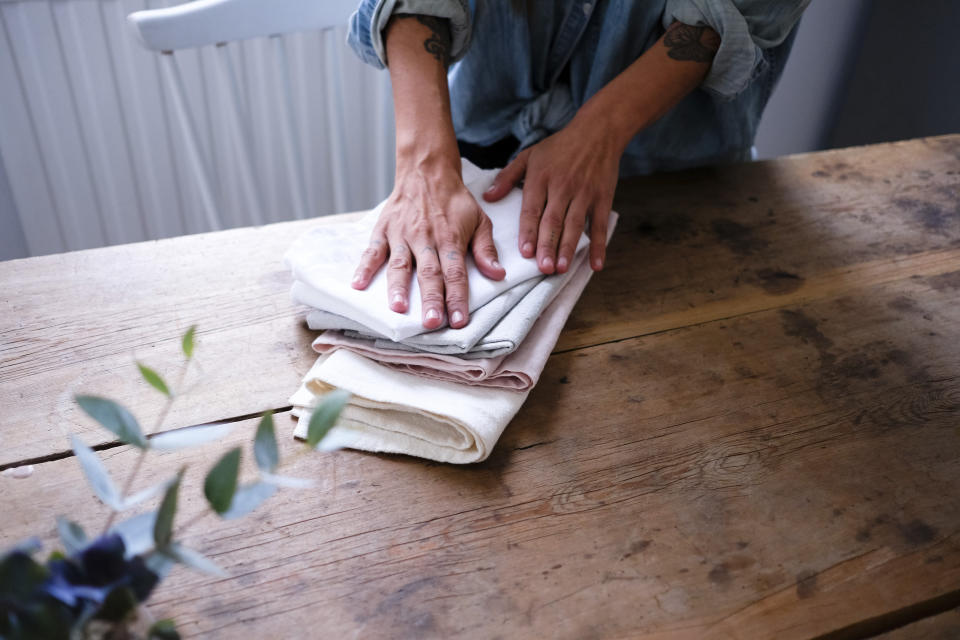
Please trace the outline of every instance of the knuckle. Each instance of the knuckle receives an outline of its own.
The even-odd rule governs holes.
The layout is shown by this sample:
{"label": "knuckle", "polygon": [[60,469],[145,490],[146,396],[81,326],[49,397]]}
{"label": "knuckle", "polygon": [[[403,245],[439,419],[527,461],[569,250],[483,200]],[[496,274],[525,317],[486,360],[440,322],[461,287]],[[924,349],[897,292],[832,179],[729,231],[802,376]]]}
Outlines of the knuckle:
{"label": "knuckle", "polygon": [[444,277],[447,282],[454,283],[464,283],[467,279],[466,271],[462,263],[455,263],[448,266],[445,271]]}
{"label": "knuckle", "polygon": [[422,291],[421,298],[422,302],[422,306],[426,307],[431,306],[440,306],[443,302],[443,297],[439,291],[431,290],[429,291]]}
{"label": "knuckle", "polygon": [[389,268],[393,270],[406,271],[410,269],[410,263],[409,258],[405,255],[396,255],[390,259],[389,264]]}
{"label": "knuckle", "polygon": [[427,279],[435,279],[441,275],[441,271],[438,265],[431,263],[425,263],[420,265],[418,270],[421,276]]}
{"label": "knuckle", "polygon": [[446,297],[446,304],[450,307],[458,307],[462,306],[466,304],[467,300],[466,296],[462,293],[458,291],[448,291]]}

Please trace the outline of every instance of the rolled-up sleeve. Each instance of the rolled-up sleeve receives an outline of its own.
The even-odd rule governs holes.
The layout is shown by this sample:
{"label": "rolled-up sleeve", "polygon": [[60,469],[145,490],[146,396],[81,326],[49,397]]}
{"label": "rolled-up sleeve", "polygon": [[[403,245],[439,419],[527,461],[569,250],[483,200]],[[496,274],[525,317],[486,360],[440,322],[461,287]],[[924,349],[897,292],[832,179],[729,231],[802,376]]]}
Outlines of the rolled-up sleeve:
{"label": "rolled-up sleeve", "polygon": [[666,29],[675,21],[691,25],[709,26],[721,37],[721,43],[702,87],[724,98],[732,98],[747,88],[764,64],[763,49],[771,48],[783,42],[796,24],[810,0],[668,0],[664,11],[663,25]]}
{"label": "rolled-up sleeve", "polygon": [[398,13],[426,15],[449,20],[452,38],[451,49],[451,61],[459,60],[465,53],[469,45],[471,34],[471,16],[468,0],[363,0],[350,19],[347,43],[364,62],[381,69],[387,65],[386,51],[383,35],[391,16]]}

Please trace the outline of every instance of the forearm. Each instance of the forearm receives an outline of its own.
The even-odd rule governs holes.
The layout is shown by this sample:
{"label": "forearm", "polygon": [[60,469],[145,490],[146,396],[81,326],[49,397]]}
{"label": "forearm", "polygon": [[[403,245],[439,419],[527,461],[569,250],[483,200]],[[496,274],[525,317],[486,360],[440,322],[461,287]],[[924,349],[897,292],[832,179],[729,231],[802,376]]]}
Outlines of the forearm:
{"label": "forearm", "polygon": [[459,156],[450,110],[450,101],[446,73],[450,48],[449,28],[444,20],[429,17],[399,15],[392,19],[386,32],[386,47],[393,91],[396,126],[396,146],[398,171],[438,167],[460,169]]}
{"label": "forearm", "polygon": [[660,118],[692,90],[699,86],[707,74],[720,42],[719,36],[710,27],[695,27],[675,22],[659,41],[582,106],[574,121],[591,124],[602,130],[609,143],[622,151],[636,134]]}

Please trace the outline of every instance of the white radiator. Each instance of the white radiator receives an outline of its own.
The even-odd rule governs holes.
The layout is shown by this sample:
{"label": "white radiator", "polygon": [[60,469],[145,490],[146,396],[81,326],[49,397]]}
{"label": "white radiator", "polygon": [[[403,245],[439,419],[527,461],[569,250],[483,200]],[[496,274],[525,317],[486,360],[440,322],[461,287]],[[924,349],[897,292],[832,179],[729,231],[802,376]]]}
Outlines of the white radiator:
{"label": "white radiator", "polygon": [[[14,211],[20,221],[30,256],[207,231],[206,223],[171,103],[160,74],[159,57],[138,45],[124,19],[128,13],[180,3],[153,0],[0,0],[0,156],[11,188]],[[293,157],[299,156],[306,181],[308,215],[336,213],[334,175],[342,175],[343,210],[368,208],[387,195],[393,178],[393,118],[387,74],[365,66],[344,46],[345,29],[284,36],[293,100],[293,119],[299,154],[285,151],[278,123],[288,115],[276,97],[280,91],[275,48],[267,38],[226,45],[239,72],[245,125],[252,138],[254,168],[263,190],[263,222],[293,219],[295,207],[287,177]],[[197,127],[225,227],[249,224],[232,132],[222,115],[229,109],[227,84],[212,48],[176,53]],[[330,44],[339,47],[344,90],[335,96],[344,101],[346,147],[342,158],[332,159],[328,147],[327,91],[334,83],[324,76],[323,57]],[[334,172],[332,162],[340,162],[343,170]]]}

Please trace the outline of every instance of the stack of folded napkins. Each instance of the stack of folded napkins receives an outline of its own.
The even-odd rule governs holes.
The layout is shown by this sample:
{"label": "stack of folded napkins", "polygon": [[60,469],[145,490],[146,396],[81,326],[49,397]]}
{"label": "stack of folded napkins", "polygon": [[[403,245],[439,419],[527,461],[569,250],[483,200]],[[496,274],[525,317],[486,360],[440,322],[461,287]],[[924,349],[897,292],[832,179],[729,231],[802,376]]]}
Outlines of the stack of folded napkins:
{"label": "stack of folded napkins", "polygon": [[[320,355],[291,400],[299,420],[294,436],[305,437],[311,408],[321,395],[338,388],[353,394],[338,423],[323,441],[325,446],[407,454],[444,462],[467,463],[484,460],[539,378],[545,364],[572,309],[592,275],[587,259],[589,239],[582,234],[573,263],[565,274],[541,275],[534,260],[521,257],[517,245],[521,192],[517,189],[497,203],[486,203],[481,197],[497,172],[484,171],[463,160],[463,181],[491,220],[500,262],[507,274],[503,281],[488,280],[476,268],[471,257],[467,256],[470,320],[461,330],[445,327],[426,333],[421,323],[420,295],[416,278],[411,283],[409,312],[400,314],[388,309],[386,275],[382,268],[364,292],[353,289],[350,283],[383,204],[357,223],[318,226],[297,239],[284,258],[294,275],[293,299],[312,308],[306,317],[309,328],[324,331],[312,344]],[[617,215],[612,212],[608,228],[612,234]]]}

